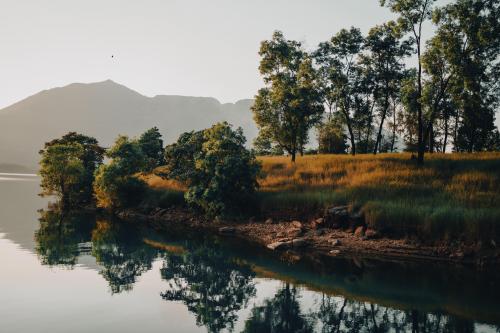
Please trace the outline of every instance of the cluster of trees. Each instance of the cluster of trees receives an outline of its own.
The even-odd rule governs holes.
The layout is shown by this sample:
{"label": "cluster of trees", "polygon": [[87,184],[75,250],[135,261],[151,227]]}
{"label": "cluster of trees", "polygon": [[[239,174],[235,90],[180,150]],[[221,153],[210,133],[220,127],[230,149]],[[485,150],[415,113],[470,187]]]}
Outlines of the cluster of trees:
{"label": "cluster of trees", "polygon": [[[259,53],[261,57],[260,70],[266,86],[258,91],[252,110],[260,133],[254,144],[256,151],[263,154],[289,153],[293,162],[297,153],[304,153],[311,128],[318,127],[319,152],[326,153],[346,152],[347,146],[352,154],[387,151],[397,151],[397,138],[403,138],[405,150],[418,153],[418,162],[423,163],[425,152],[445,151],[470,152],[500,149],[499,133],[494,124],[494,116],[499,103],[500,53],[500,6],[498,1],[484,0],[458,0],[442,7],[435,8],[435,0],[380,0],[381,4],[398,15],[398,19],[373,27],[365,37],[358,28],[343,29],[311,52],[306,52],[300,42],[288,40],[278,31],[274,33],[272,39],[262,42]],[[434,23],[435,34],[425,42],[423,38],[426,21]],[[416,56],[416,68],[408,67],[409,59]]]}
{"label": "cluster of trees", "polygon": [[[224,121],[204,130],[183,133],[176,142],[164,148],[161,134],[156,127],[145,132],[138,138],[131,139],[126,136],[119,136],[113,145],[106,150],[100,147],[96,139],[75,133],[71,133],[45,144],[45,148],[40,151],[41,156],[42,195],[58,195],[63,209],[92,204],[111,210],[138,206],[146,197],[147,185],[140,175],[150,173],[158,167],[164,166],[157,174],[165,178],[178,180],[186,186],[185,201],[192,207],[212,217],[237,213],[243,207],[249,207],[253,195],[258,185],[256,180],[260,167],[253,153],[245,147],[245,139],[241,127],[235,130]],[[103,164],[104,157],[108,158],[108,162]]]}
{"label": "cluster of trees", "polygon": [[[96,203],[99,207],[111,208],[129,205],[138,198],[138,194],[146,189],[145,183],[136,177],[136,173],[150,172],[156,167],[163,164],[163,144],[159,130],[155,127],[143,133],[138,139],[131,140],[125,136],[120,136],[112,147],[107,150],[100,146],[96,139],[88,136],[72,132],[46,143],[43,149],[39,152],[41,156],[40,165],[42,196],[55,195],[60,199],[60,206],[63,210],[90,205]],[[110,158],[109,164],[103,164],[104,157]]]}

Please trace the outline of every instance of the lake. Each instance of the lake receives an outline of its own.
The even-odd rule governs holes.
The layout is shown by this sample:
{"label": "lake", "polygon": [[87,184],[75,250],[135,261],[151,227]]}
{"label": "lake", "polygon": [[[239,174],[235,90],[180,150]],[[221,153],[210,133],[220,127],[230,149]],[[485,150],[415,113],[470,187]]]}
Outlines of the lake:
{"label": "lake", "polygon": [[446,264],[390,261],[361,258],[342,259],[290,253],[276,254],[236,240],[182,230],[172,230],[167,233],[158,233],[143,226],[97,217],[90,213],[61,214],[50,209],[49,199],[39,198],[38,178],[32,175],[0,174],[0,332],[415,332],[500,332],[500,273],[498,268],[477,269]]}

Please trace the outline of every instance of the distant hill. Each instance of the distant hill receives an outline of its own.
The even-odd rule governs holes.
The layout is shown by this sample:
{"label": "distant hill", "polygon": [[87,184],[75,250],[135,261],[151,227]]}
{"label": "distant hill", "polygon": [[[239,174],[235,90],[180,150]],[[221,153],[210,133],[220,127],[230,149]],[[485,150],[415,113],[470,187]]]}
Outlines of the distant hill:
{"label": "distant hill", "polygon": [[0,163],[24,165],[29,170],[36,169],[39,157],[38,152],[45,142],[71,131],[75,131],[96,137],[102,145],[109,146],[119,134],[135,136],[156,125],[160,130],[166,143],[173,142],[182,132],[206,128],[216,122],[225,120],[237,127],[241,125],[249,143],[257,135],[257,129],[252,119],[251,109],[252,99],[241,100],[235,103],[222,104],[214,98],[204,97],[172,96],[164,95],[152,97],[144,96],[124,86],[110,80],[102,82],[85,84],[76,83],[63,87],[43,91],[10,106],[0,110]]}

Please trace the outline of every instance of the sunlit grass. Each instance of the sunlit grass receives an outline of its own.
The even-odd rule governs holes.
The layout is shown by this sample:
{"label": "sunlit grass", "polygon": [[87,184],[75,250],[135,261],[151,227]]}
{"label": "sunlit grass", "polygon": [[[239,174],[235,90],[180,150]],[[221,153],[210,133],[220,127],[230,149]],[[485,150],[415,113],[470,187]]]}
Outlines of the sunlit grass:
{"label": "sunlit grass", "polygon": [[[259,180],[260,215],[287,216],[305,219],[320,215],[327,206],[349,204],[355,210],[362,210],[369,226],[399,236],[417,236],[421,238],[472,241],[480,239],[500,239],[500,153],[476,153],[472,154],[427,154],[424,166],[418,167],[410,154],[348,155],[310,155],[298,158],[295,164],[287,157],[258,157],[262,164],[262,170]],[[178,183],[152,176],[147,182],[154,188],[182,191],[184,187]]]}

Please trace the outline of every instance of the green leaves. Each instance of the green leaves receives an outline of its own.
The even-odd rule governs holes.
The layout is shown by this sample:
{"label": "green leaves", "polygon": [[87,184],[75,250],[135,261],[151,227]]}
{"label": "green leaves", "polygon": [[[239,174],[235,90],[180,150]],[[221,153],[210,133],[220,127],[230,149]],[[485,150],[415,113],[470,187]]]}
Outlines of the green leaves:
{"label": "green leaves", "polygon": [[166,166],[162,176],[181,181],[188,185],[188,189],[185,194],[186,201],[193,207],[197,208],[212,217],[237,213],[245,209],[257,187],[256,177],[260,167],[253,154],[244,147],[245,139],[241,128],[233,130],[227,122],[216,124],[210,128],[202,131],[185,133],[181,135],[178,141],[165,148]]}
{"label": "green leaves", "polygon": [[70,132],[62,137],[46,143],[44,147],[40,152],[41,158],[39,172],[42,178],[41,185],[42,191],[41,195],[56,195],[60,198],[63,208],[66,208],[80,204],[87,204],[91,202],[92,198],[92,186],[95,169],[102,163],[104,151],[98,144],[97,140],[74,132]]}

